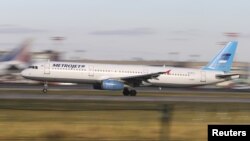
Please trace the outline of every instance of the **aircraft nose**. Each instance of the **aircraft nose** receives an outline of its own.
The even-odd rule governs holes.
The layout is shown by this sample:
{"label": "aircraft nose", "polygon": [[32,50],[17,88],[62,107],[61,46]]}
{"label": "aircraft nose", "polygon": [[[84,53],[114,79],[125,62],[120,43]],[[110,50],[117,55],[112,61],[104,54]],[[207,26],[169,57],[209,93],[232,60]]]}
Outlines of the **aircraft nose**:
{"label": "aircraft nose", "polygon": [[28,70],[23,70],[21,73],[21,75],[25,78],[29,76],[29,74]]}

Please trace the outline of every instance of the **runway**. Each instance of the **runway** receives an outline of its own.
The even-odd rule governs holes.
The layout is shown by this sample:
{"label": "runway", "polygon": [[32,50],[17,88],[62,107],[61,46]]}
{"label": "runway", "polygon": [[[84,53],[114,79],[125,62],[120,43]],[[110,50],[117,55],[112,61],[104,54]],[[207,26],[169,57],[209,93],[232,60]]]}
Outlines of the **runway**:
{"label": "runway", "polygon": [[[105,91],[106,94],[102,94],[102,91],[97,91],[93,90],[91,85],[67,85],[63,86],[53,85],[49,87],[49,93],[45,94],[41,93],[41,89],[43,88],[42,84],[37,85],[17,84],[0,84],[0,99],[23,99],[46,100],[72,100],[95,101],[117,101],[146,102],[193,102],[216,103],[250,103],[250,94],[248,90],[243,91],[228,89],[208,89],[196,88],[190,89],[164,88],[160,90],[155,87],[143,87],[137,88],[138,92],[137,96],[124,96],[119,92],[115,93],[111,91]],[[9,90],[16,91],[9,94]],[[99,92],[99,95],[93,94]],[[31,91],[28,93],[25,91]],[[79,94],[75,94],[76,91]],[[67,91],[65,95],[66,89]]]}
{"label": "runway", "polygon": [[[137,90],[141,92],[177,92],[194,93],[207,92],[211,93],[224,92],[230,92],[245,93],[249,93],[250,95],[250,89],[235,89],[219,88],[213,87],[207,88],[209,87],[203,88],[199,87],[191,88],[163,88],[159,89],[159,87],[136,87],[136,91]],[[16,83],[12,84],[0,83],[0,90],[42,90],[43,88],[43,84],[20,84]],[[68,85],[61,85],[49,84],[49,90],[58,90],[56,91],[65,90],[93,90],[93,86],[89,84]]]}
{"label": "runway", "polygon": [[115,101],[120,102],[118,101],[135,102],[186,102],[207,103],[250,103],[250,98],[248,97],[249,98],[242,97],[244,98],[238,97],[239,98],[231,97],[224,97],[204,96],[139,96],[133,97],[117,95],[118,96],[111,96],[105,95],[101,96],[97,95],[86,95],[72,94],[68,95],[64,94],[27,94],[23,93],[9,94],[5,93],[7,94],[0,94],[0,99],[4,99],[23,100],[73,100],[94,101]]}

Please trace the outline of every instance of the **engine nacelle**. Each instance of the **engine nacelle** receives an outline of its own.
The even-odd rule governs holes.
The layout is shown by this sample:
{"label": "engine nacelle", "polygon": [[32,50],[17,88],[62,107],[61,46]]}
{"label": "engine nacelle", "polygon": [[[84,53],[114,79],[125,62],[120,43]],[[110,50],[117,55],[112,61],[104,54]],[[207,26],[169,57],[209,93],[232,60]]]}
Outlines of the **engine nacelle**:
{"label": "engine nacelle", "polygon": [[124,84],[122,82],[114,80],[103,80],[101,83],[97,84],[95,84],[93,85],[94,89],[111,90],[122,90],[124,88]]}

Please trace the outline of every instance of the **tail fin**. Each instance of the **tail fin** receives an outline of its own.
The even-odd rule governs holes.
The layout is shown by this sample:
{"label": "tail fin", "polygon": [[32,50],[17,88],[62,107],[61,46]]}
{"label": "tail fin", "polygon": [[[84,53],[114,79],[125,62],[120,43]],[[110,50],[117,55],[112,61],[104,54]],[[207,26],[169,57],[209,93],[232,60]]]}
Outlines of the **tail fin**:
{"label": "tail fin", "polygon": [[30,62],[31,58],[30,50],[30,46],[31,40],[27,40],[24,42],[18,47],[14,49],[8,53],[4,54],[0,59],[1,62],[10,61],[14,61],[14,60],[26,63]]}
{"label": "tail fin", "polygon": [[234,57],[237,47],[238,42],[236,41],[232,41],[230,42],[215,56],[212,61],[208,63],[205,67],[201,68],[204,70],[215,70],[227,72],[230,72]]}

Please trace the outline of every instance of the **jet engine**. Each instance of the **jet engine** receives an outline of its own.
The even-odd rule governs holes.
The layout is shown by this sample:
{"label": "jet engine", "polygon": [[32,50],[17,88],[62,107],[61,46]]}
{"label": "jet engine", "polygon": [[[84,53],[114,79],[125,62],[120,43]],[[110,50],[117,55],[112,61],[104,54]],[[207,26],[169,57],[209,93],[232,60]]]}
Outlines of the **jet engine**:
{"label": "jet engine", "polygon": [[109,90],[122,90],[124,88],[124,84],[122,82],[115,80],[111,80],[107,79],[109,80],[104,80],[100,83],[95,84],[93,85],[94,89]]}

